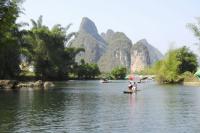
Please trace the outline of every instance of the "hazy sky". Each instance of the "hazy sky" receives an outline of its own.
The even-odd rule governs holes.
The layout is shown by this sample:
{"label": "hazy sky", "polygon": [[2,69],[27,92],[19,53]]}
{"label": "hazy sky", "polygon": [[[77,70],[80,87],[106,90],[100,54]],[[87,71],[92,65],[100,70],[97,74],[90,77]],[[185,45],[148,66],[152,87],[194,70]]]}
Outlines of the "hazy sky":
{"label": "hazy sky", "polygon": [[66,26],[70,23],[74,23],[70,30],[77,31],[79,27],[82,17],[87,17],[94,21],[98,29],[99,33],[108,31],[106,29],[112,29],[115,31],[119,31],[123,32],[131,39],[133,43],[141,39],[146,38],[148,42],[157,48],[164,54],[171,46],[171,44],[175,44],[174,47],[185,45],[189,46],[194,50],[198,48],[192,44],[198,41],[193,35],[191,31],[187,27],[186,29],[186,24],[190,22],[196,22],[195,18],[200,16],[200,0],[26,0],[22,5],[25,14],[20,17],[19,21],[30,22],[30,18],[37,20],[38,16],[43,14],[43,20],[45,25],[51,26],[55,24],[61,24],[62,26]]}

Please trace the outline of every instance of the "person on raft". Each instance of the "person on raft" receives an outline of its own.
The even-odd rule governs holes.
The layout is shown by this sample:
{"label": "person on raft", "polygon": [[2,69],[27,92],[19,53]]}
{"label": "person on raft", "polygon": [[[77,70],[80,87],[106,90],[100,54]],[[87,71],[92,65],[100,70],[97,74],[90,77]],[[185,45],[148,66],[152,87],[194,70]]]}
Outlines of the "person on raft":
{"label": "person on raft", "polygon": [[128,89],[131,91],[136,91],[137,90],[137,86],[136,82],[132,83],[132,81],[129,81]]}
{"label": "person on raft", "polygon": [[133,87],[132,81],[129,81],[128,89],[131,91],[132,91]]}
{"label": "person on raft", "polygon": [[132,88],[134,91],[137,91],[137,85],[135,81]]}

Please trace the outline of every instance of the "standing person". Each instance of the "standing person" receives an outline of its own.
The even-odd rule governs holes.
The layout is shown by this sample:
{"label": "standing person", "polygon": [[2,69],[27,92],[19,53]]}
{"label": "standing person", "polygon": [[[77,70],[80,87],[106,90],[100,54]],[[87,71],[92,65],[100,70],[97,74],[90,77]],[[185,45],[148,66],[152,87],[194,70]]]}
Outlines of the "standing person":
{"label": "standing person", "polygon": [[134,91],[137,91],[137,86],[136,82],[134,82],[133,87],[132,87]]}
{"label": "standing person", "polygon": [[132,91],[133,89],[133,85],[131,81],[129,81],[128,89]]}

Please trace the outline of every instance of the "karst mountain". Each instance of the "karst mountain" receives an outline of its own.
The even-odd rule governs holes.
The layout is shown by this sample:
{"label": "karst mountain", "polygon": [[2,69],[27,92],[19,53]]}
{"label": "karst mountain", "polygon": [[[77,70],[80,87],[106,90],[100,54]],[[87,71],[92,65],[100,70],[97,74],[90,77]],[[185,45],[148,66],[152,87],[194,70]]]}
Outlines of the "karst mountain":
{"label": "karst mountain", "polygon": [[163,56],[160,51],[148,43],[146,39],[142,39],[135,43],[132,42],[131,39],[126,36],[125,33],[121,32],[116,32],[110,29],[109,29],[104,33],[99,34],[99,33],[95,24],[93,21],[86,17],[83,17],[80,25],[79,30],[77,35],[72,42],[71,41],[70,47],[80,47],[85,49],[85,52],[80,53],[77,57],[77,62],[81,59],[85,59],[85,62],[92,63],[97,63],[99,67],[102,72],[109,72],[114,68],[118,66],[123,66],[129,69],[131,65],[132,66],[134,71],[140,71],[144,69],[146,67],[150,66],[154,63],[162,58]]}

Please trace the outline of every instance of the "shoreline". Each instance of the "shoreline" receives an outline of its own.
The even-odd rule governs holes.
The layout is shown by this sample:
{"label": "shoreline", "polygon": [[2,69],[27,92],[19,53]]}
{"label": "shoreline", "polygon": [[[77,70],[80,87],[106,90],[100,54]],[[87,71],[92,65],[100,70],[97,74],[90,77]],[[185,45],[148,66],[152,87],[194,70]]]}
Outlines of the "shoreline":
{"label": "shoreline", "polygon": [[188,86],[200,86],[200,81],[192,81],[194,82],[191,81],[189,82],[184,82],[181,84]]}
{"label": "shoreline", "polygon": [[[59,82],[64,82],[76,80],[86,81],[88,80],[82,79],[70,79],[68,80],[60,80],[50,81],[34,80],[25,80],[27,81],[21,80],[0,80],[0,89],[14,89],[12,90],[23,88],[38,88],[45,89],[53,87]],[[177,84],[181,84],[187,86],[200,86],[200,81],[184,81],[182,82]],[[100,80],[98,79],[88,79],[91,80]],[[170,84],[175,84],[173,83],[172,83]],[[124,80],[126,80],[125,78]]]}
{"label": "shoreline", "polygon": [[54,87],[55,86],[53,82],[51,81],[46,81],[38,80],[34,81],[30,80],[32,81],[28,81],[12,80],[0,80],[0,89],[14,89],[12,90],[23,88],[29,88],[29,87],[33,88],[37,88],[46,89],[52,87]]}

